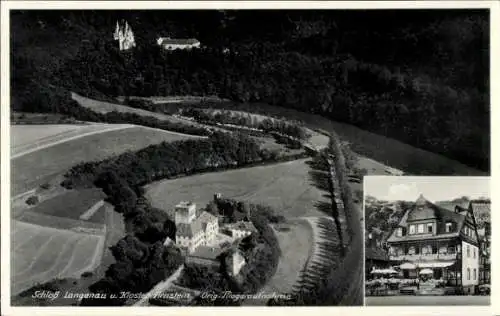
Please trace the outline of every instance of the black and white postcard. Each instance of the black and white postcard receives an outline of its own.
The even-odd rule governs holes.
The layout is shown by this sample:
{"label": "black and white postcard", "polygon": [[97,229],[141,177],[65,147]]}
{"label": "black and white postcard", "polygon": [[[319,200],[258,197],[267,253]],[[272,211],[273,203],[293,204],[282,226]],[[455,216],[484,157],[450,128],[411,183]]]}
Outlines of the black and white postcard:
{"label": "black and white postcard", "polygon": [[260,307],[266,312],[291,311],[282,307],[328,307],[327,313],[340,313],[338,308],[372,306],[480,306],[470,313],[490,312],[491,242],[494,174],[493,74],[495,47],[492,35],[498,3],[488,0],[456,3],[380,1],[282,2],[253,1],[189,2],[7,1],[2,3],[2,309],[8,316],[27,309],[43,313],[55,308],[68,313],[85,313],[107,307],[124,307],[123,311],[163,310],[185,312],[196,306],[224,312]]}
{"label": "black and white postcard", "polygon": [[491,194],[489,177],[404,177],[365,177],[364,183],[365,239],[365,273],[366,305],[489,305],[491,286]]}

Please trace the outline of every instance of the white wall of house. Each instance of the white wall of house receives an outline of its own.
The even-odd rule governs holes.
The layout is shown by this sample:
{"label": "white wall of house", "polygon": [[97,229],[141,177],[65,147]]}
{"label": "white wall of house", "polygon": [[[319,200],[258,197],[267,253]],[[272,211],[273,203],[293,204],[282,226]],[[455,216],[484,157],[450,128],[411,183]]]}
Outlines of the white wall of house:
{"label": "white wall of house", "polygon": [[462,240],[462,282],[463,286],[477,285],[479,282],[479,251],[478,247]]}
{"label": "white wall of house", "polygon": [[219,230],[217,218],[211,222],[209,222],[207,223],[206,234],[206,244],[209,245],[215,242],[218,231]]}
{"label": "white wall of house", "polygon": [[245,237],[250,235],[251,233],[250,231],[234,229],[231,229],[232,236],[235,238],[240,238]]}
{"label": "white wall of house", "polygon": [[194,44],[162,44],[163,48],[167,50],[173,50],[180,49],[182,50],[187,49],[198,48],[200,47],[200,43],[196,43]]}
{"label": "white wall of house", "polygon": [[238,275],[240,271],[245,264],[245,259],[238,253],[234,253],[233,258],[232,271],[233,275]]}
{"label": "white wall of house", "polygon": [[193,238],[191,252],[193,252],[201,245],[202,245],[206,244],[205,235],[203,231],[199,231]]}

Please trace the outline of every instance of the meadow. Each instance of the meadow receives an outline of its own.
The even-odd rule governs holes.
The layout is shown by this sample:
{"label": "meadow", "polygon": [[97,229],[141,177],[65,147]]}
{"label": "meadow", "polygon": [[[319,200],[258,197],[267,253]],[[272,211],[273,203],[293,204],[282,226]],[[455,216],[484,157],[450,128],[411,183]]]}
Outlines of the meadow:
{"label": "meadow", "polygon": [[12,219],[26,223],[43,226],[45,227],[59,229],[69,230],[78,232],[79,231],[90,231],[101,234],[105,232],[105,224],[82,220],[77,220],[64,217],[53,216],[39,213],[35,211],[31,210],[24,210],[12,217]]}
{"label": "meadow", "polygon": [[75,124],[71,125],[13,125],[11,129],[11,158],[16,158],[44,148],[83,137],[115,130],[119,130],[133,127],[133,125],[127,124],[84,124],[78,125]]}
{"label": "meadow", "polygon": [[[275,293],[280,294],[291,293],[295,284],[299,281],[302,271],[307,262],[309,257],[313,251],[313,245],[315,242],[311,225],[306,220],[300,219],[295,219],[287,223],[274,225],[274,231],[279,242],[280,248],[282,253],[275,273],[271,279],[259,292],[265,294]],[[245,302],[245,306],[259,305],[261,306],[267,304],[267,299],[261,300],[250,299]]]}
{"label": "meadow", "polygon": [[[42,184],[49,182],[75,165],[82,162],[88,161],[101,160],[131,150],[138,150],[152,144],[157,144],[167,140],[167,142],[184,139],[192,136],[143,127],[135,126],[135,127],[119,130],[115,130],[83,137],[38,150],[31,153],[11,160],[11,196],[17,195],[29,190],[36,188]],[[14,133],[19,131],[17,128]]]}
{"label": "meadow", "polygon": [[37,283],[42,283],[57,278],[78,277],[84,272],[93,270],[100,262],[103,250],[104,236],[78,233],[35,225],[13,220],[11,232],[11,293],[14,295],[33,286]]}
{"label": "meadow", "polygon": [[[100,189],[94,188],[89,189],[73,190],[69,191],[42,202],[33,207],[31,211],[41,214],[78,220],[83,214],[97,203],[105,198],[106,196]],[[105,217],[103,208],[101,206],[93,215],[88,218],[88,221],[101,224],[104,224]]]}
{"label": "meadow", "polygon": [[169,212],[181,201],[187,200],[195,202],[201,208],[213,198],[213,193],[220,192],[224,197],[272,206],[279,213],[288,218],[304,216],[320,216],[325,215],[316,208],[316,202],[321,201],[328,201],[320,190],[316,188],[310,180],[308,175],[309,167],[306,163],[307,159],[302,159],[278,164],[203,174],[176,179],[153,182],[145,187],[146,196],[153,206]]}

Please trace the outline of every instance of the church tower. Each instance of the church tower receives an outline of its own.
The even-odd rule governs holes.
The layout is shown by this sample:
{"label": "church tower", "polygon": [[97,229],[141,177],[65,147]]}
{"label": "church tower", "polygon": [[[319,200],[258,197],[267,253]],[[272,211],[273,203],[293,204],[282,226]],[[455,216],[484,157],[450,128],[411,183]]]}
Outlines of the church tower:
{"label": "church tower", "polygon": [[129,26],[127,21],[122,20],[121,26],[117,20],[115,31],[113,34],[113,38],[118,41],[120,51],[128,50],[136,46],[135,39],[134,35],[130,26]]}

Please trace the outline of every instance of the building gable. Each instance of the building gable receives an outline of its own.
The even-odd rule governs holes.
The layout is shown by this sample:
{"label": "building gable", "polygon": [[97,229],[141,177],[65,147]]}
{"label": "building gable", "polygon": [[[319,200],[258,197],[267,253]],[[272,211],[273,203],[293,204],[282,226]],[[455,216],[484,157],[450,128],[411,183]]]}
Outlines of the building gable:
{"label": "building gable", "polygon": [[[422,195],[417,200],[414,207],[408,209],[402,218],[397,227],[391,234],[387,241],[391,242],[429,239],[436,238],[446,238],[459,236],[462,229],[465,218],[465,215],[460,214],[438,206],[425,199]],[[427,233],[425,230],[424,233],[418,233],[418,228],[418,224],[430,224],[434,224],[432,233]],[[417,225],[413,227],[417,233],[410,235],[410,225]],[[397,233],[398,229],[403,229],[403,235],[398,237]],[[451,230],[447,232],[447,223],[451,224]],[[425,225],[424,229],[427,229]]]}

